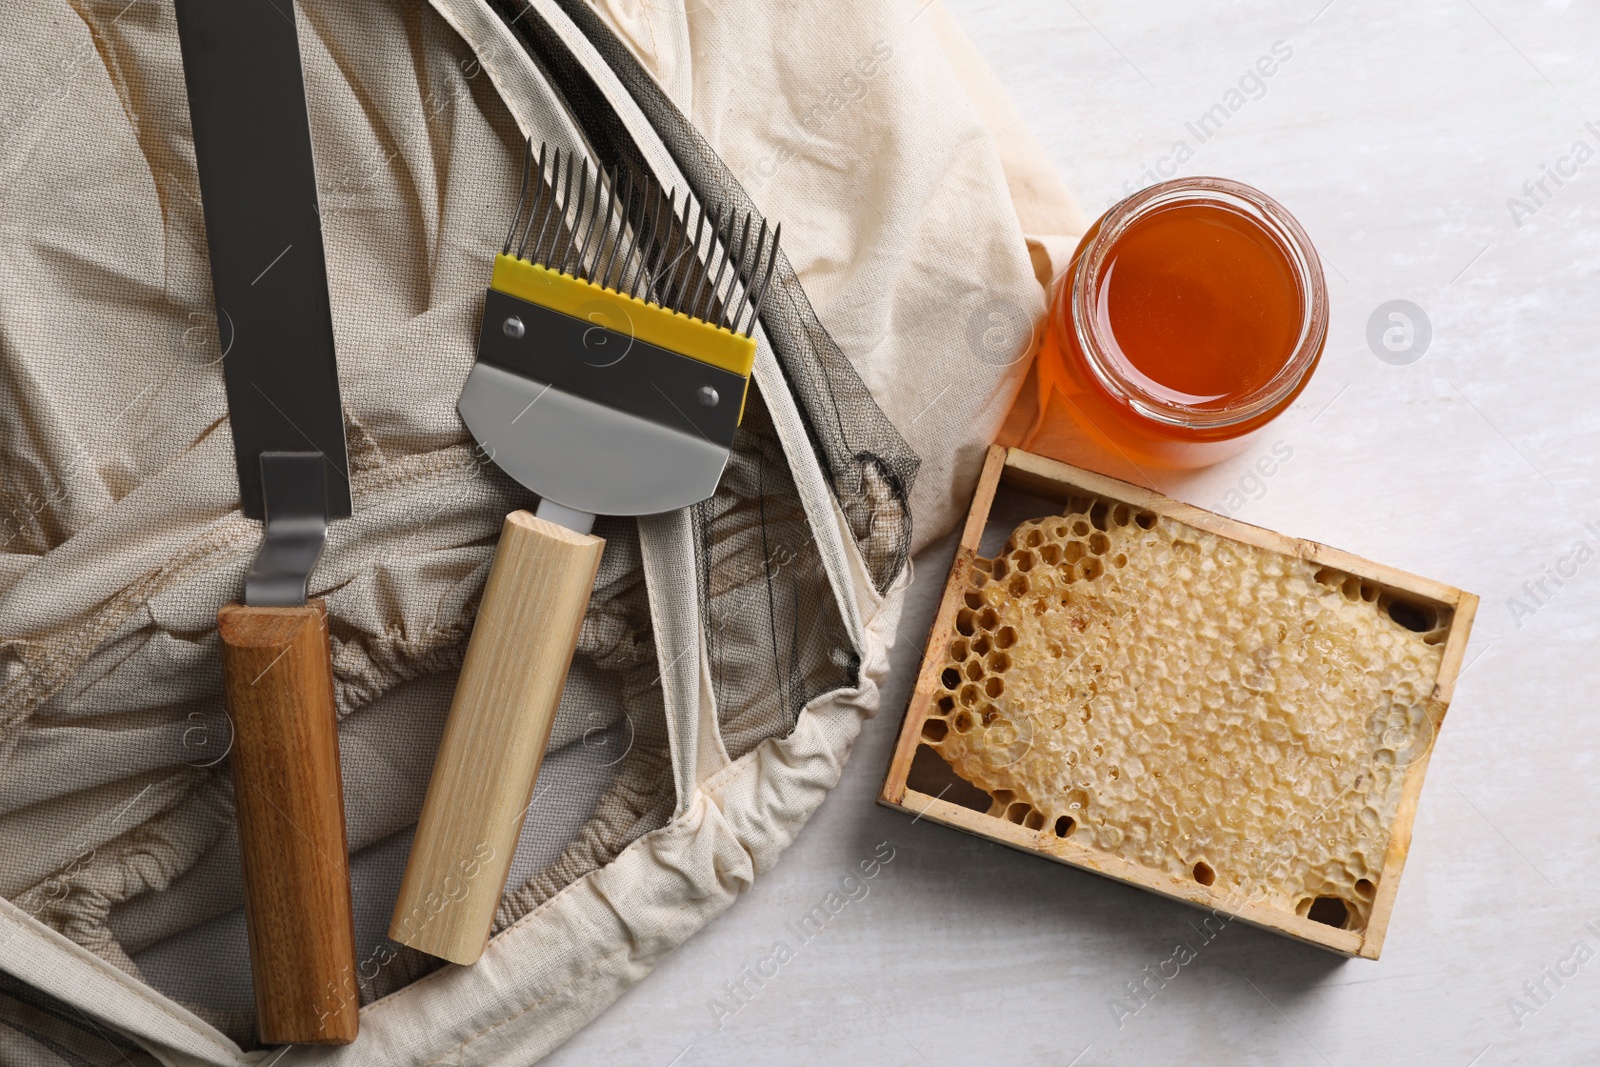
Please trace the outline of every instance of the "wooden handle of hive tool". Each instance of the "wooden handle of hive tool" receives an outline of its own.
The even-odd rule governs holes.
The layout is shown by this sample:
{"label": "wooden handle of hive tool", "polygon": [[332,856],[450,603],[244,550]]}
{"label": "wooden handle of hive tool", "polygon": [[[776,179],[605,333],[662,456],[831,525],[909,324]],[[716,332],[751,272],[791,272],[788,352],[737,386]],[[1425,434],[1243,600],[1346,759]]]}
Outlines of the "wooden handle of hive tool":
{"label": "wooden handle of hive tool", "polygon": [[605,541],[519,511],[507,516],[456,688],[389,931],[392,939],[455,963],[474,964],[484,951],[557,709]]}
{"label": "wooden handle of hive tool", "polygon": [[218,614],[227,703],[233,724],[232,762],[249,944],[260,1040],[264,1044],[347,1044],[357,1037],[359,1000],[336,716],[325,607],[315,599],[302,607],[260,607],[229,603]]}

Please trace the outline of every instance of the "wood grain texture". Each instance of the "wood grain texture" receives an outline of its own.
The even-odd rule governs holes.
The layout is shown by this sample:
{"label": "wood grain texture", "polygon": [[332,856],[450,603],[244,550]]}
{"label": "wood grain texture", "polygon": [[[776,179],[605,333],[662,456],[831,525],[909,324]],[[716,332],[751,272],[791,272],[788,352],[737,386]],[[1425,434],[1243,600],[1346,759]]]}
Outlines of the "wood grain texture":
{"label": "wood grain texture", "polygon": [[521,510],[506,519],[457,686],[390,927],[392,939],[458,964],[475,963],[485,948],[557,709],[605,541],[571,531]]}
{"label": "wood grain texture", "polygon": [[1341,570],[1433,608],[1450,622],[1427,710],[1435,738],[1444,720],[1478,604],[1475,595],[1308,540],[1295,538],[1184,504],[1145,488],[1015,449],[994,446],[989,450],[879,799],[881,803],[1007,845],[1242,919],[1248,922],[1345,955],[1376,959],[1383,943],[1410,842],[1411,829],[1428,762],[1427,752],[1407,768],[1375,898],[1364,930],[1342,930],[1230,894],[1223,886],[1202,886],[1056,836],[1049,830],[1035,831],[908,788],[908,780],[953,634],[952,623],[999,487],[1005,484],[1053,500],[1084,493],[1149,511],[1221,537]]}
{"label": "wood grain texture", "polygon": [[991,446],[987,453],[972,503],[937,612],[934,617],[926,645],[927,652],[917,675],[905,722],[900,733],[880,800],[897,807],[903,802],[907,779],[920,739],[921,731],[938,684],[937,677],[969,576],[1005,465],[1007,450],[1000,446]]}
{"label": "wood grain texture", "polygon": [[325,609],[320,600],[300,607],[252,607],[229,603],[218,614],[227,702],[235,733],[231,755],[244,883],[247,924],[259,1033],[262,1043],[346,1044],[356,1039],[358,1023],[355,946],[335,707]]}
{"label": "wood grain texture", "polygon": [[1198,907],[1239,918],[1255,926],[1284,934],[1348,956],[1358,955],[1362,944],[1361,933],[1337,929],[1258,902],[1151,869],[1068,839],[1059,838],[1049,831],[1035,831],[908,788],[900,808],[930,821],[971,833],[1024,852],[1031,853],[1139,887]]}

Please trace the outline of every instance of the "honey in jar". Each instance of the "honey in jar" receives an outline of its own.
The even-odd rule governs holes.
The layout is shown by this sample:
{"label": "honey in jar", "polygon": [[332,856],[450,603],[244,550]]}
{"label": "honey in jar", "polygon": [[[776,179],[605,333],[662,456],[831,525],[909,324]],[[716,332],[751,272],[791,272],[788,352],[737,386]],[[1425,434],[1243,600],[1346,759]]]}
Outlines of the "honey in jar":
{"label": "honey in jar", "polygon": [[1241,450],[1253,433],[1290,405],[1304,387],[1321,354],[1327,327],[1327,296],[1319,261],[1303,230],[1281,205],[1246,185],[1215,178],[1191,178],[1162,183],[1120,202],[1097,221],[1080,243],[1056,299],[1040,358],[1041,414],[1050,405],[1064,409],[1098,444],[1138,464],[1176,468],[1204,466]]}

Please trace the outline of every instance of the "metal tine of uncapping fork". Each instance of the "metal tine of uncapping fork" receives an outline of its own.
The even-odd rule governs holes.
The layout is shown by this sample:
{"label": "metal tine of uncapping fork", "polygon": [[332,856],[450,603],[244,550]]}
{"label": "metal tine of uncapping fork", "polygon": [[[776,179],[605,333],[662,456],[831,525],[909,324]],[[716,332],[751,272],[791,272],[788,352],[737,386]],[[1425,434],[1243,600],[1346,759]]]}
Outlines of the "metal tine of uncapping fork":
{"label": "metal tine of uncapping fork", "polygon": [[739,284],[749,250],[748,240],[752,223],[752,217],[748,212],[745,216],[741,235],[731,255],[734,270],[729,279],[729,285],[726,297],[719,299],[718,324],[724,328],[730,328],[727,320],[729,308],[732,302],[735,290]]}
{"label": "metal tine of uncapping fork", "polygon": [[731,210],[726,217],[726,233],[719,238],[720,259],[717,271],[711,286],[706,295],[704,306],[696,316],[706,322],[710,323],[710,309],[715,302],[722,278],[728,264],[737,217],[737,210]]}
{"label": "metal tine of uncapping fork", "polygon": [[[541,164],[538,192],[539,196],[537,215],[538,229],[534,231],[535,214],[529,213],[528,227],[524,232],[519,257],[530,260],[536,253],[537,246],[541,242],[548,217],[558,193],[561,161],[561,150],[558,146],[554,152],[547,181]],[[531,233],[534,237],[534,244],[530,247],[527,240]]]}
{"label": "metal tine of uncapping fork", "polygon": [[650,251],[656,241],[656,230],[661,219],[661,211],[658,206],[661,201],[661,186],[646,178],[645,187],[645,199],[638,209],[645,225],[645,236],[638,238],[637,264],[634,268],[634,278],[627,288],[628,295],[638,299],[638,287],[645,282],[645,275],[650,269]]}
{"label": "metal tine of uncapping fork", "polygon": [[[588,219],[592,216],[595,199],[600,191],[598,166],[591,180],[586,159],[582,168],[578,204],[574,213],[569,243],[562,256],[563,269],[575,278],[579,275],[585,251]],[[589,195],[592,190],[594,197]]]}
{"label": "metal tine of uncapping fork", "polygon": [[767,221],[763,218],[755,251],[747,274],[743,269],[744,265],[742,257],[740,264],[740,279],[741,285],[739,301],[735,306],[729,325],[730,332],[738,332],[736,328],[751,297],[752,288],[759,274],[762,259],[765,248],[768,231]]}
{"label": "metal tine of uncapping fork", "polygon": [[[650,244],[651,221],[650,214],[650,199],[654,184],[648,173],[640,177],[640,189],[638,193],[638,221],[634,223],[634,235],[627,245],[627,255],[622,257],[622,273],[618,278],[617,292],[631,295],[638,285],[638,276],[645,246]],[[627,272],[634,269],[634,283],[627,282]]]}
{"label": "metal tine of uncapping fork", "polygon": [[[667,298],[672,290],[672,278],[676,274],[689,238],[688,212],[690,208],[690,198],[684,197],[683,202],[683,218],[678,218],[676,205],[668,205],[675,209],[667,213],[667,232],[661,239],[661,266],[656,267],[656,274],[651,280],[650,292],[655,295],[658,306],[667,307]],[[678,244],[678,250],[671,259],[665,258],[675,239]],[[671,193],[677,198],[677,188]]]}
{"label": "metal tine of uncapping fork", "polygon": [[696,313],[700,300],[700,296],[710,275],[710,267],[717,248],[717,234],[720,229],[722,205],[718,204],[711,209],[711,231],[705,259],[700,262],[700,268],[694,287],[687,305],[683,310],[691,317],[698,317]]}
{"label": "metal tine of uncapping fork", "polygon": [[[578,235],[583,223],[589,181],[588,172],[588,161],[586,157],[581,162],[580,170],[577,181],[578,191],[576,206],[573,210],[571,223],[566,233],[566,242],[561,248],[559,263],[555,268],[563,273],[570,273],[567,268],[573,252],[578,242]],[[562,218],[565,219],[565,210],[569,204],[563,204]]]}
{"label": "metal tine of uncapping fork", "polygon": [[532,157],[531,137],[525,141],[525,153],[523,159],[520,187],[515,209],[501,253],[508,256],[517,231],[522,211],[525,205]]}
{"label": "metal tine of uncapping fork", "polygon": [[556,254],[561,242],[562,233],[566,229],[567,215],[573,202],[574,180],[574,152],[568,151],[561,194],[554,207],[552,218],[552,225],[550,246],[542,261],[547,266],[555,266]]}
{"label": "metal tine of uncapping fork", "polygon": [[[566,195],[562,193],[562,150],[555,148],[555,168],[550,173],[550,202],[544,205],[544,213],[539,220],[539,236],[533,239],[533,248],[528,249],[528,262],[545,262],[540,253],[544,245],[544,236],[550,228],[550,219],[555,219],[555,234],[560,238],[562,211],[566,204],[566,197],[573,189],[573,156],[566,157]],[[550,242],[550,250],[555,251],[555,237]]]}
{"label": "metal tine of uncapping fork", "polygon": [[686,206],[685,232],[683,236],[688,237],[687,212],[691,203],[698,209],[698,220],[696,224],[692,241],[685,244],[684,250],[679,254],[684,256],[683,270],[671,298],[674,310],[685,311],[683,300],[690,281],[695,272],[694,268],[699,259],[699,251],[706,218],[706,210],[704,206],[694,201],[689,201]]}
{"label": "metal tine of uncapping fork", "polygon": [[650,206],[645,210],[650,212],[650,229],[646,230],[650,235],[638,254],[638,277],[634,277],[635,296],[643,301],[650,302],[650,289],[656,281],[656,269],[661,263],[661,247],[667,240],[663,231],[668,225],[661,212],[661,199],[667,192],[657,183],[650,195]]}
{"label": "metal tine of uncapping fork", "polygon": [[[616,194],[616,173],[614,169],[613,174],[613,202],[608,208],[608,230],[610,221],[614,217],[618,228],[606,256],[604,268],[600,271],[598,281],[602,287],[608,287],[611,270],[627,232],[627,209],[632,190],[631,170],[624,170],[622,176],[622,190],[619,198]],[[617,204],[620,199],[620,210]]]}
{"label": "metal tine of uncapping fork", "polygon": [[573,275],[588,280],[589,274],[586,263],[590,258],[589,254],[590,246],[600,214],[605,188],[605,174],[597,163],[592,188],[591,208],[585,224],[582,238],[577,243],[577,257],[573,270]]}
{"label": "metal tine of uncapping fork", "polygon": [[651,207],[658,190],[651,175],[642,175],[638,198],[637,218],[634,224],[633,240],[630,246],[627,265],[631,273],[625,276],[627,282],[622,292],[631,293],[636,287],[646,259],[654,228],[654,215]]}
{"label": "metal tine of uncapping fork", "polygon": [[593,253],[588,270],[585,275],[586,279],[592,281],[600,263],[602,254],[605,250],[608,237],[616,193],[616,170],[614,166],[605,173],[606,200],[602,210],[597,196]]}
{"label": "metal tine of uncapping fork", "polygon": [[[661,220],[661,231],[658,236],[649,275],[646,281],[644,297],[648,302],[653,295],[659,298],[663,273],[666,269],[664,261],[672,236],[673,224],[677,221],[676,210],[676,191],[674,188],[669,195],[663,209],[658,216]],[[659,306],[660,300],[654,300]]]}
{"label": "metal tine of uncapping fork", "polygon": [[[778,253],[781,234],[781,222],[774,230],[772,243],[769,250],[767,266],[761,283],[752,303],[750,319],[744,331],[746,336],[751,336],[770,286]],[[736,327],[735,332],[739,332]]]}
{"label": "metal tine of uncapping fork", "polygon": [[605,235],[611,228],[611,205],[616,202],[616,171],[614,167],[595,178],[595,209],[594,220],[589,225],[589,234],[584,235],[584,256],[590,265],[585,267],[582,258],[579,262],[587,281],[594,282],[594,271],[600,269],[600,255],[605,249]]}
{"label": "metal tine of uncapping fork", "polygon": [[674,238],[678,248],[662,267],[653,287],[657,305],[672,311],[669,301],[675,277],[688,249],[689,220],[693,202],[687,194],[682,207],[682,216],[674,211],[666,245],[670,248]]}
{"label": "metal tine of uncapping fork", "polygon": [[[533,189],[533,202],[528,207],[528,220],[522,230],[522,242],[517,247],[517,259],[528,259],[528,238],[533,232],[533,220],[546,211],[550,211],[546,196],[546,190],[555,196],[555,187],[544,179],[544,152],[550,144],[540,144],[539,149],[539,181]],[[562,150],[555,149],[555,174],[562,169]],[[539,232],[545,232],[542,223]]]}
{"label": "metal tine of uncapping fork", "polygon": [[690,235],[690,216],[683,217],[683,269],[678,272],[678,280],[672,288],[672,311],[683,312],[683,300],[690,292],[690,284],[694,279],[694,273],[699,265],[699,245],[706,229],[706,205],[693,199],[694,211],[694,234]]}
{"label": "metal tine of uncapping fork", "polygon": [[650,196],[650,174],[639,174],[638,179],[638,189],[633,190],[638,196],[638,218],[634,219],[634,202],[629,200],[626,213],[629,220],[629,237],[627,237],[627,251],[622,252],[622,265],[616,276],[616,291],[626,294],[630,287],[627,281],[627,271],[634,269],[634,263],[638,255],[638,243],[645,239],[645,219],[649,217],[645,210],[645,198]]}
{"label": "metal tine of uncapping fork", "polygon": [[710,269],[711,263],[707,266],[707,286],[702,303],[697,306],[697,316],[709,324],[711,309],[715,301],[716,290],[720,287],[721,275],[727,264],[727,259],[736,225],[737,209],[728,209],[722,219],[723,225],[721,231],[713,233],[712,258],[718,269],[713,274]]}

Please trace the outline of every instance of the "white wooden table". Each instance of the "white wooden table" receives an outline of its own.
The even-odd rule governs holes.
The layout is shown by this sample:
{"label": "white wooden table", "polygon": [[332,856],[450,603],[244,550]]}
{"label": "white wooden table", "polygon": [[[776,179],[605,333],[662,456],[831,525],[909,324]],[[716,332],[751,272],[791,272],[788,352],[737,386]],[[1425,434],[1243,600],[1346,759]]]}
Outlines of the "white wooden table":
{"label": "white wooden table", "polygon": [[[1465,673],[1436,748],[1392,925],[1380,962],[1348,961],[1236,923],[1119,1026],[1111,1005],[1194,933],[1195,910],[874,806],[953,540],[922,553],[882,717],[868,725],[838,788],[773,873],[548,1062],[677,1065],[1283,1064],[1495,1066],[1600,1063],[1600,757],[1600,360],[1600,13],[1593,5],[1485,0],[1200,3],[1096,0],[954,0],[952,7],[1092,216],[1187,141],[1194,155],[1177,172],[1231,176],[1266,189],[1300,217],[1325,258],[1334,314],[1325,360],[1303,400],[1271,431],[1294,455],[1235,512],[1247,521],[1333,544],[1479,593],[1483,599]],[[788,928],[884,841],[894,857],[820,935],[800,945]],[[1426,351],[1396,351],[1368,345],[1368,318],[1393,299],[1415,303],[1431,328]],[[796,955],[719,1031],[709,1004],[783,938]],[[1277,67],[1203,143],[1188,128],[1279,43]],[[1162,489],[1207,507],[1241,486],[1249,455]]]}

